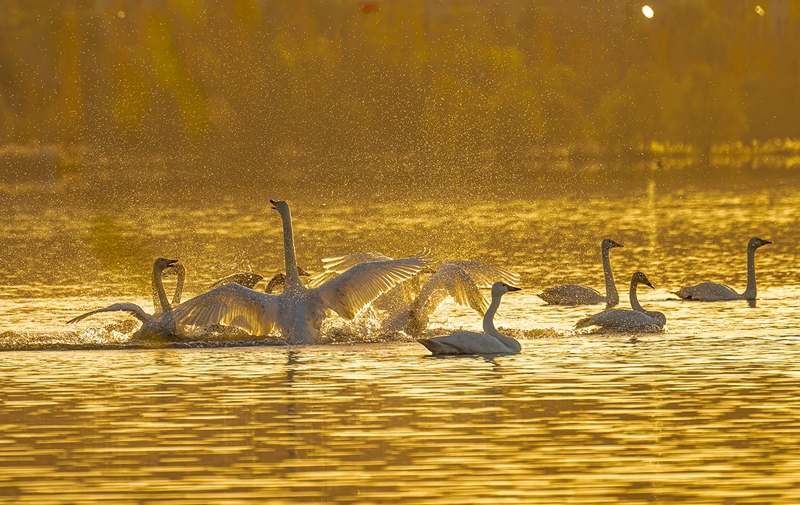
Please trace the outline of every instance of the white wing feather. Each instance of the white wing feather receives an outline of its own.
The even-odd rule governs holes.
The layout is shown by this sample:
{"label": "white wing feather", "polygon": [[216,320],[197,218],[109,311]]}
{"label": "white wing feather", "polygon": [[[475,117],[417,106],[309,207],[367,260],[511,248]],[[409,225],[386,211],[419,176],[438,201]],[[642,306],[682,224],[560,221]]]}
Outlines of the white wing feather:
{"label": "white wing feather", "polygon": [[382,294],[388,291],[394,286],[410,278],[428,265],[429,261],[424,253],[408,258],[360,263],[311,291],[311,295],[317,299],[327,309],[333,310],[346,319],[352,319],[358,311]]}
{"label": "white wing feather", "polygon": [[144,323],[153,316],[148,314],[138,305],[131,303],[116,303],[104,308],[94,310],[83,314],[68,321],[67,324],[77,323],[85,318],[98,313],[119,311],[128,312],[143,323]]}
{"label": "white wing feather", "polygon": [[186,301],[175,309],[174,316],[177,324],[202,327],[217,324],[223,324],[238,327],[253,335],[265,336],[273,332],[276,324],[278,311],[278,296],[259,292],[237,284],[233,283],[224,285]]}
{"label": "white wing feather", "polygon": [[309,288],[317,287],[321,285],[337,275],[341,274],[353,267],[362,263],[391,260],[392,258],[378,253],[366,252],[361,252],[335,257],[324,258],[321,260],[323,264],[323,271],[310,277],[308,284]]}

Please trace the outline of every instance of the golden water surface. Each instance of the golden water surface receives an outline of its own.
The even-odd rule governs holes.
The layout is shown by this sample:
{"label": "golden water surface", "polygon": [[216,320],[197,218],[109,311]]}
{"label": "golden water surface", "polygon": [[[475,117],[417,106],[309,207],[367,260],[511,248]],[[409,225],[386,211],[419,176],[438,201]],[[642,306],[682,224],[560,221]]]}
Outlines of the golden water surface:
{"label": "golden water surface", "polygon": [[[731,503],[798,503],[800,499],[800,340],[798,336],[800,186],[789,170],[694,174],[686,169],[673,173],[637,172],[616,178],[570,173],[518,192],[513,186],[420,196],[407,192],[302,196],[297,189],[214,195],[204,191],[174,199],[165,191],[86,190],[75,182],[52,188],[5,189],[0,250],[0,412],[0,503],[581,503],[640,502]],[[475,259],[519,271],[523,291],[505,296],[495,323],[522,341],[523,351],[516,356],[435,358],[410,338],[381,335],[376,321],[329,319],[320,346],[285,346],[273,341],[203,341],[181,348],[133,348],[126,341],[137,326],[122,314],[90,318],[71,328],[65,321],[85,311],[119,301],[137,302],[150,311],[149,272],[155,256],[178,258],[188,269],[187,297],[201,292],[218,277],[246,269],[270,275],[282,269],[280,221],[267,199],[286,197],[293,209],[299,265],[314,271],[325,256],[368,250],[399,257],[428,248],[437,259]],[[601,307],[547,307],[534,295],[542,288],[571,281],[603,289],[599,243],[606,235],[626,246],[610,253],[624,309],[630,274],[642,269],[657,288],[639,290],[643,306],[666,313],[668,332],[638,335],[596,335],[571,331],[577,320]],[[728,283],[741,292],[745,283],[745,244],[752,235],[775,241],[756,253],[759,301],[708,304],[677,301],[670,292],[702,280]],[[479,316],[448,301],[431,321],[430,335],[480,326]]]}

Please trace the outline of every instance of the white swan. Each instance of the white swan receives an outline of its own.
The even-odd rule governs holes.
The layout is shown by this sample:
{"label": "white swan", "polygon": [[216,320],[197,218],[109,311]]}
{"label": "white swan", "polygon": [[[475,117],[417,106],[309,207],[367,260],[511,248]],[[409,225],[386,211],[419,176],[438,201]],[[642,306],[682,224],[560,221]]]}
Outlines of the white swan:
{"label": "white swan", "polygon": [[615,307],[619,302],[619,296],[614,281],[610,263],[609,249],[624,246],[606,237],[601,243],[601,252],[605,283],[606,295],[604,296],[595,289],[581,285],[569,284],[545,289],[542,293],[536,294],[550,305],[589,305],[605,303],[607,308]]}
{"label": "white swan", "polygon": [[599,326],[606,329],[621,331],[661,331],[666,323],[666,317],[662,313],[654,311],[645,311],[638,302],[636,291],[638,283],[654,288],[643,272],[637,272],[631,277],[630,294],[631,307],[635,310],[609,309],[580,320],[576,325],[575,329],[593,326]]}
{"label": "white swan", "polygon": [[347,319],[352,319],[358,311],[380,295],[415,274],[428,265],[428,259],[422,255],[401,259],[363,263],[313,289],[305,288],[298,275],[293,236],[291,214],[287,202],[270,200],[274,209],[278,211],[282,219],[286,278],[285,290],[277,295],[261,293],[237,284],[226,284],[183,303],[175,311],[176,320],[185,325],[204,326],[219,324],[236,326],[254,335],[265,336],[277,329],[291,343],[312,343],[318,341],[320,327],[330,309]]}
{"label": "white swan", "polygon": [[446,261],[441,263],[424,283],[413,301],[402,305],[381,324],[384,332],[403,331],[412,335],[418,335],[426,329],[429,318],[449,296],[460,305],[474,309],[479,315],[484,316],[490,304],[479,289],[492,286],[492,279],[512,285],[519,281],[519,275],[506,269],[484,263],[472,261]]}
{"label": "white swan", "polygon": [[749,240],[747,247],[747,283],[745,291],[740,295],[732,288],[726,285],[706,282],[683,288],[674,293],[682,299],[686,300],[709,301],[744,300],[755,300],[757,296],[755,268],[754,258],[756,250],[763,245],[771,244],[771,241],[761,239],[757,237],[754,237]]}
{"label": "white swan", "polygon": [[[218,280],[209,287],[209,290],[226,284],[235,283],[248,288],[252,289],[266,277],[256,273],[248,272],[246,273],[240,273],[232,274]],[[281,292],[285,286],[286,278],[285,273],[278,273],[271,278],[266,285],[264,291],[266,293],[273,294],[280,290]],[[298,266],[298,275],[302,277],[308,277],[310,274]]]}
{"label": "white swan", "polygon": [[466,332],[458,332],[445,336],[428,339],[420,339],[419,342],[436,355],[443,354],[494,354],[517,353],[521,351],[521,346],[517,340],[500,334],[494,327],[493,318],[500,304],[503,294],[512,291],[516,291],[520,289],[501,282],[497,282],[492,285],[492,301],[483,319],[483,325],[484,333]]}
{"label": "white swan", "polygon": [[164,339],[172,339],[180,336],[177,330],[172,308],[167,298],[162,281],[162,273],[168,268],[173,266],[178,261],[159,258],[153,264],[152,283],[153,289],[158,300],[156,310],[153,315],[146,313],[139,305],[132,303],[117,303],[110,306],[85,313],[68,321],[67,324],[76,323],[90,316],[98,313],[119,311],[128,312],[143,323],[141,328],[133,334],[132,340],[153,338]]}

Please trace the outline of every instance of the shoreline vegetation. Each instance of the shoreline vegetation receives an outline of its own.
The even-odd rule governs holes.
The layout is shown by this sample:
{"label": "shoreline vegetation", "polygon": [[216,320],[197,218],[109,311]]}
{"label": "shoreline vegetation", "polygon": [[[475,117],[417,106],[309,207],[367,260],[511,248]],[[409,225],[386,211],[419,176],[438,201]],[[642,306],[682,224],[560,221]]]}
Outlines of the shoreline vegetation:
{"label": "shoreline vegetation", "polygon": [[318,0],[121,1],[82,0],[61,2],[13,2],[0,5],[0,147],[0,163],[12,177],[49,176],[92,167],[103,170],[126,166],[125,160],[180,159],[184,166],[212,164],[255,167],[266,159],[388,160],[387,167],[441,160],[453,166],[493,163],[504,166],[535,161],[588,160],[660,160],[667,166],[674,160],[710,166],[722,163],[796,163],[800,130],[800,0],[737,2],[717,0],[653,0],[653,18],[643,16],[641,2],[564,0],[481,2],[477,0],[322,1]]}

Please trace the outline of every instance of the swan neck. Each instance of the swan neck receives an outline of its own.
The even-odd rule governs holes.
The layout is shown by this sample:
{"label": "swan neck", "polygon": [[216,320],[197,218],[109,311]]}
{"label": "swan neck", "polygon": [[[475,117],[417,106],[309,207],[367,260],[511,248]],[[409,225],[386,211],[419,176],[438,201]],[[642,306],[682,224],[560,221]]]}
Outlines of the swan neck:
{"label": "swan neck", "polygon": [[747,299],[755,299],[757,294],[756,282],[755,263],[754,259],[756,250],[755,248],[748,248],[747,255],[747,283],[745,291],[742,295],[742,298]]}
{"label": "swan neck", "polygon": [[521,350],[520,344],[514,339],[501,334],[496,329],[493,322],[494,317],[499,307],[502,295],[493,295],[491,303],[484,317],[483,324],[484,333],[492,336],[498,340],[511,350],[518,352]]}
{"label": "swan neck", "polygon": [[158,304],[154,308],[154,312],[159,312],[159,308],[160,306],[160,311],[165,312],[171,311],[171,306],[167,298],[167,296],[163,286],[162,277],[163,271],[154,266],[152,277],[152,286],[154,302],[158,301]]}
{"label": "swan neck", "polygon": [[288,207],[285,212],[281,212],[283,231],[285,263],[286,288],[302,286],[298,273],[295,252],[291,214]]}
{"label": "swan neck", "polygon": [[637,291],[637,287],[638,283],[632,279],[630,287],[630,300],[631,308],[636,311],[645,312],[641,305],[639,304],[638,300]]}
{"label": "swan neck", "polygon": [[610,257],[609,253],[610,249],[603,248],[602,253],[602,260],[604,273],[606,294],[607,306],[610,307],[617,305],[619,302],[619,295],[616,288],[610,263]]}

